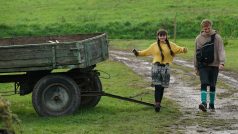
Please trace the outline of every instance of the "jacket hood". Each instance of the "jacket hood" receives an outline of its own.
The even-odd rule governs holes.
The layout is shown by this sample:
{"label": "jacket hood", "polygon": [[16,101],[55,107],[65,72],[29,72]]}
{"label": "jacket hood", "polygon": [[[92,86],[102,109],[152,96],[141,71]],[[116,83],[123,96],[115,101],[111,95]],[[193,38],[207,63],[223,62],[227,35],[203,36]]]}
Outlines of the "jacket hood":
{"label": "jacket hood", "polygon": [[208,37],[216,33],[216,30],[213,30],[213,29],[209,32],[211,33],[206,33],[203,31],[202,30],[200,34],[205,37]]}

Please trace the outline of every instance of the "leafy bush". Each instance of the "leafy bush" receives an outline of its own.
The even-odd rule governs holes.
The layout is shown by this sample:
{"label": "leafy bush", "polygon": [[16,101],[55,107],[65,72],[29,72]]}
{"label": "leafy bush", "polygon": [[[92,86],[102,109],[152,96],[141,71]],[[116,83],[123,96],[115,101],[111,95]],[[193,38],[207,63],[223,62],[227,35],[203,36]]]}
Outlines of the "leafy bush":
{"label": "leafy bush", "polygon": [[[0,25],[0,37],[28,36],[49,35],[60,35],[80,33],[103,32],[107,32],[110,38],[133,39],[154,39],[156,31],[160,28],[167,29],[172,39],[174,32],[174,24],[173,19],[166,18],[157,22],[143,21],[138,23],[128,22],[130,21],[123,22],[117,21],[113,21],[106,24],[92,23],[79,24],[71,23],[58,23],[50,24],[45,26],[37,25],[15,25],[17,26]],[[177,38],[195,38],[200,31],[200,22],[201,20],[199,16],[194,20],[181,20],[177,21]],[[214,19],[214,28],[224,37],[238,37],[238,29],[238,25],[236,25],[238,18],[232,17],[223,17],[225,18]]]}
{"label": "leafy bush", "polygon": [[6,131],[10,134],[16,133],[15,132],[21,129],[17,128],[15,123],[18,123],[19,126],[20,121],[14,113],[13,115],[10,109],[10,103],[8,101],[1,97],[1,94],[0,96],[0,122],[1,120],[0,125],[0,129],[2,125],[3,129],[8,130]]}

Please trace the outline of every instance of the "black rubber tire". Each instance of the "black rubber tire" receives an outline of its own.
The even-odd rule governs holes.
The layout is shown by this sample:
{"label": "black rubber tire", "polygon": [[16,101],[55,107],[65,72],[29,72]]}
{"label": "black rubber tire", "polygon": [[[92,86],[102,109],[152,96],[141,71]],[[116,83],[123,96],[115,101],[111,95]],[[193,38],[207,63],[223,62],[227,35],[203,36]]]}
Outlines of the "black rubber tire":
{"label": "black rubber tire", "polygon": [[[99,102],[101,98],[101,96],[82,96],[81,99],[80,108],[91,108],[96,106]],[[86,90],[87,91],[93,91],[102,92],[102,85],[100,80],[98,76],[96,75],[92,75],[94,76],[90,76],[90,83]]]}
{"label": "black rubber tire", "polygon": [[75,112],[79,107],[80,101],[81,101],[80,96],[80,90],[76,82],[68,76],[60,74],[51,74],[42,78],[38,81],[34,87],[32,95],[32,102],[33,106],[37,113],[41,116],[58,116],[71,114]]}

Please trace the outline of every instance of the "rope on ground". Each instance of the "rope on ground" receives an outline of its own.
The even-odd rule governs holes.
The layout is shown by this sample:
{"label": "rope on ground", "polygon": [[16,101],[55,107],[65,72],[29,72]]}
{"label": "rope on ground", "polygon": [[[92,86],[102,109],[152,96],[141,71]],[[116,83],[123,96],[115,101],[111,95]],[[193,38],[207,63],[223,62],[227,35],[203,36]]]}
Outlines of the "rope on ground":
{"label": "rope on ground", "polygon": [[110,79],[111,78],[110,74],[104,71],[100,70],[98,70],[100,73],[101,75],[101,73],[106,75],[108,75],[104,77],[102,76],[99,77],[105,79]]}
{"label": "rope on ground", "polygon": [[150,94],[151,91],[146,91],[142,92],[132,96],[127,97],[129,98],[132,98],[141,97],[145,95]]}

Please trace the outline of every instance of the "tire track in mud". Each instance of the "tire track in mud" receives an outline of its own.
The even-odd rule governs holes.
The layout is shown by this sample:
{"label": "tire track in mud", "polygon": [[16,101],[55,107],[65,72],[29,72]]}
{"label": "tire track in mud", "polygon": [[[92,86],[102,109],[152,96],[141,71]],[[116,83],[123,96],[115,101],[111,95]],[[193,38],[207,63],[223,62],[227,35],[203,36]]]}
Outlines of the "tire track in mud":
{"label": "tire track in mud", "polygon": [[[200,85],[194,82],[200,78],[195,76],[192,70],[193,66],[192,62],[185,61],[177,58],[174,60],[174,64],[181,66],[186,69],[175,68],[171,67],[171,74],[170,87],[165,90],[165,97],[169,98],[176,101],[181,107],[180,110],[182,111],[183,115],[177,125],[171,127],[172,129],[181,130],[188,134],[195,133],[209,133],[211,134],[216,133],[220,134],[225,133],[229,134],[238,133],[238,80],[237,74],[230,72],[220,72],[218,79],[228,84],[231,89],[225,89],[217,88],[217,94],[221,94],[220,97],[216,97],[216,112],[211,112],[203,113],[198,110],[198,106],[200,102]],[[135,57],[132,53],[123,51],[114,50],[110,50],[110,59],[113,60],[124,63],[125,65],[129,67],[136,73],[144,77],[146,81],[151,81],[151,62],[146,61],[142,58]],[[231,76],[237,76],[236,78]],[[192,71],[187,71],[190,69]]]}

